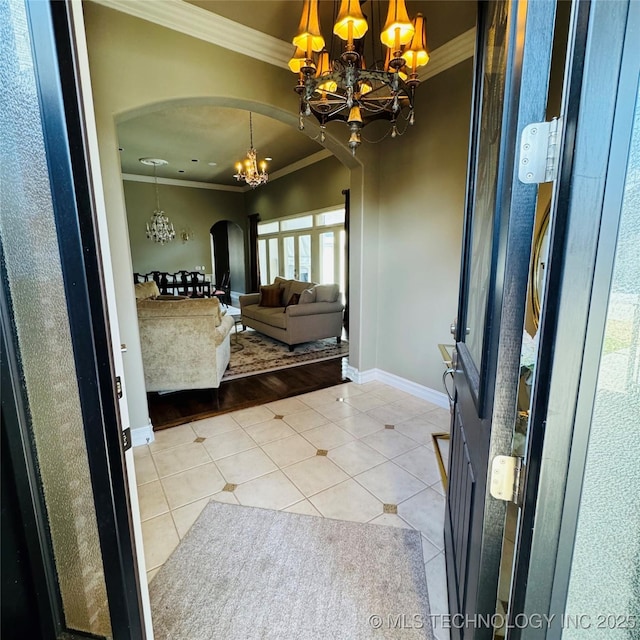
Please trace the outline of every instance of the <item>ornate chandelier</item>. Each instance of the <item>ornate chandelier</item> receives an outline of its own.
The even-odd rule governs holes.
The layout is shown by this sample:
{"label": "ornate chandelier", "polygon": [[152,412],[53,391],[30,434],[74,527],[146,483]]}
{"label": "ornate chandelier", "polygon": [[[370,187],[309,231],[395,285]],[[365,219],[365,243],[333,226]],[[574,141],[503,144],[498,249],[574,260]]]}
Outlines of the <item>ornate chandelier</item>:
{"label": "ornate chandelier", "polygon": [[247,157],[244,161],[244,163],[240,162],[236,163],[236,174],[233,176],[239,181],[244,181],[253,188],[266,183],[268,180],[268,174],[266,170],[267,165],[265,160],[262,160],[258,169],[257,152],[253,145],[252,116],[252,112],[249,113],[250,133],[250,147],[247,153]]}
{"label": "ornate chandelier", "polygon": [[164,211],[160,209],[158,184],[157,177],[157,166],[162,166],[168,164],[167,161],[156,158],[141,158],[140,163],[150,166],[153,166],[156,198],[156,207],[152,215],[151,222],[146,222],[146,234],[147,238],[163,245],[173,240],[176,236],[173,224],[169,220]]}
{"label": "ornate chandelier", "polygon": [[370,68],[366,65],[364,37],[369,26],[362,12],[360,0],[341,0],[340,9],[332,32],[345,42],[344,50],[337,59],[331,60],[320,30],[318,14],[318,0],[304,0],[302,15],[298,31],[293,40],[296,49],[288,67],[300,77],[295,91],[300,95],[300,129],[304,130],[304,118],[313,114],[320,123],[321,128],[320,141],[324,143],[326,123],[337,120],[347,123],[351,132],[348,144],[354,155],[361,142],[360,130],[374,120],[385,119],[391,122],[391,137],[399,135],[397,120],[405,111],[409,125],[414,123],[414,92],[419,83],[417,68],[426,65],[429,59],[426,47],[425,22],[422,14],[417,14],[413,21],[409,20],[404,0],[390,0],[386,22],[380,33],[383,50]]}

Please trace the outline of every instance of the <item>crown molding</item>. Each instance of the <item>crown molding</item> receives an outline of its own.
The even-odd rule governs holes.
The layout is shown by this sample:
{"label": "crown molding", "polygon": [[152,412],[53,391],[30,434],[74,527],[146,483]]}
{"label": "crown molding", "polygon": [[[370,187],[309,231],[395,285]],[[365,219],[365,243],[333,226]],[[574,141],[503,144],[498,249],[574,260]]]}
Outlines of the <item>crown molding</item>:
{"label": "crown molding", "polygon": [[91,0],[96,3],[107,7],[211,43],[288,70],[288,62],[293,52],[293,45],[274,37],[228,19],[200,7],[178,0],[155,0],[151,1],[129,0]]}
{"label": "crown molding", "polygon": [[476,41],[476,29],[474,27],[456,37],[434,50],[431,54],[429,63],[419,71],[419,79],[423,81],[433,77],[441,73],[465,60],[474,57]]}
{"label": "crown molding", "polygon": [[[196,188],[233,192],[239,192],[243,193],[251,190],[250,185],[240,186],[235,186],[196,181],[157,177],[157,183],[173,186]],[[333,155],[327,148],[320,151],[269,174],[269,183],[332,156]],[[153,176],[123,173],[121,178],[125,181],[153,183],[156,181]]]}
{"label": "crown molding", "polygon": [[[107,7],[211,43],[284,69],[288,69],[288,62],[293,52],[293,45],[194,5],[178,0],[155,0],[151,1],[131,0],[91,0],[96,3]],[[472,28],[441,46],[431,52],[430,61],[419,73],[420,80],[424,81],[440,73],[473,56],[475,49],[476,29]]]}
{"label": "crown molding", "polygon": [[[246,190],[245,187],[217,184],[205,182],[165,178],[157,177],[158,184],[174,186],[196,188],[221,191],[236,192],[242,193]],[[141,182],[148,183],[156,183],[153,176],[124,173],[122,175],[123,181]]]}

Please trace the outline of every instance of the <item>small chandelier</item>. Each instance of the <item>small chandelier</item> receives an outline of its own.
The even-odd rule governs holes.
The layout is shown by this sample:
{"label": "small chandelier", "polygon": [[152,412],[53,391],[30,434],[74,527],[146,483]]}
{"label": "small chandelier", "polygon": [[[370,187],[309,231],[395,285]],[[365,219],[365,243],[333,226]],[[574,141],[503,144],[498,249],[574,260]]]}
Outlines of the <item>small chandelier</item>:
{"label": "small chandelier", "polygon": [[302,15],[298,31],[292,42],[296,47],[288,67],[300,77],[295,90],[300,96],[300,129],[304,130],[304,119],[312,114],[320,123],[320,141],[324,142],[327,122],[337,120],[347,123],[350,131],[349,146],[354,155],[361,142],[360,130],[374,120],[385,119],[391,122],[391,138],[401,135],[397,127],[398,118],[405,112],[409,125],[414,123],[414,94],[419,82],[417,68],[427,64],[429,57],[426,47],[425,22],[423,14],[417,14],[413,22],[409,19],[404,0],[390,0],[386,22],[380,33],[383,50],[370,68],[366,66],[364,54],[364,37],[370,26],[362,12],[360,0],[342,0],[333,31],[345,44],[343,52],[337,59],[331,60],[320,30],[318,15],[318,0],[304,0]]}
{"label": "small chandelier", "polygon": [[253,145],[252,116],[252,112],[249,113],[250,133],[250,147],[247,153],[247,157],[244,161],[244,165],[241,161],[236,164],[236,174],[233,176],[239,181],[244,181],[253,188],[261,185],[267,183],[268,179],[268,175],[266,171],[267,166],[266,161],[262,160],[258,169],[257,152]]}
{"label": "small chandelier", "polygon": [[162,166],[168,164],[165,160],[154,158],[141,158],[140,163],[150,166],[153,166],[156,198],[156,207],[152,215],[151,222],[146,223],[146,237],[162,245],[173,240],[176,236],[173,224],[169,220],[164,211],[160,209],[158,184],[157,175],[157,166]]}

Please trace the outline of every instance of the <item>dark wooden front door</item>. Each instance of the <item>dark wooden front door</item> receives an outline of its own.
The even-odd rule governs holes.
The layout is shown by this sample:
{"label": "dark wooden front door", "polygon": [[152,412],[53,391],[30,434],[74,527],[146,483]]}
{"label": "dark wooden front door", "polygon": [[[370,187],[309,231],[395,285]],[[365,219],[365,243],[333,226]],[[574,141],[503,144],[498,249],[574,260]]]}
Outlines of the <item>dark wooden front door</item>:
{"label": "dark wooden front door", "polygon": [[455,396],[451,435],[450,473],[445,524],[445,541],[450,611],[453,620],[452,638],[492,638],[493,629],[475,623],[457,624],[461,619],[472,620],[475,614],[490,615],[494,614],[506,504],[489,497],[487,474],[493,456],[509,452],[515,417],[531,243],[538,187],[518,181],[516,151],[521,132],[528,123],[545,120],[556,2],[493,2],[479,3],[477,52],[459,310],[455,331],[456,347],[454,366]]}

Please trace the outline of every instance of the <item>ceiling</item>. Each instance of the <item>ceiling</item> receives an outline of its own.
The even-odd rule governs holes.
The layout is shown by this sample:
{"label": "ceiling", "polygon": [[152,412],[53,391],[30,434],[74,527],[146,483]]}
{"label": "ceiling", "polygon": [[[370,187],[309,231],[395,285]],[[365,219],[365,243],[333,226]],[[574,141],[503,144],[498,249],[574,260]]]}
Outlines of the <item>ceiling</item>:
{"label": "ceiling", "polygon": [[[121,160],[123,173],[143,175],[153,175],[153,167],[142,165],[138,159],[146,157],[162,158],[168,161],[168,165],[157,168],[157,175],[161,177],[228,185],[239,185],[233,177],[235,163],[244,158],[250,145],[249,114],[243,110],[205,105],[164,109],[123,122],[118,126]],[[297,129],[265,116],[253,114],[253,141],[258,153],[258,161],[268,157],[274,158],[268,164],[268,170],[271,174],[322,150],[322,146]]]}
{"label": "ceiling", "polygon": [[[163,158],[168,164],[157,169],[157,177],[211,183],[228,187],[239,184],[233,177],[235,163],[244,158],[249,147],[249,117],[247,111],[207,105],[168,108],[142,115],[118,124],[118,133],[123,173],[152,176],[153,168],[139,163],[141,157]],[[207,11],[288,43],[297,29],[303,2],[288,0],[183,0],[185,11]],[[259,114],[253,114],[253,140],[260,160],[266,157],[274,158],[268,164],[269,173],[286,172],[288,167],[322,151],[323,147],[296,128]],[[474,2],[450,2],[435,0],[407,0],[407,9],[412,18],[419,10],[426,16],[428,48],[432,51],[474,26],[475,10],[470,10]],[[320,16],[323,32],[328,41],[336,5],[333,0],[320,0]],[[363,11],[381,13],[381,20],[385,18],[387,2],[376,3],[371,7],[372,0],[363,2]],[[136,3],[139,8],[151,3]],[[109,5],[109,0],[96,0]]]}

